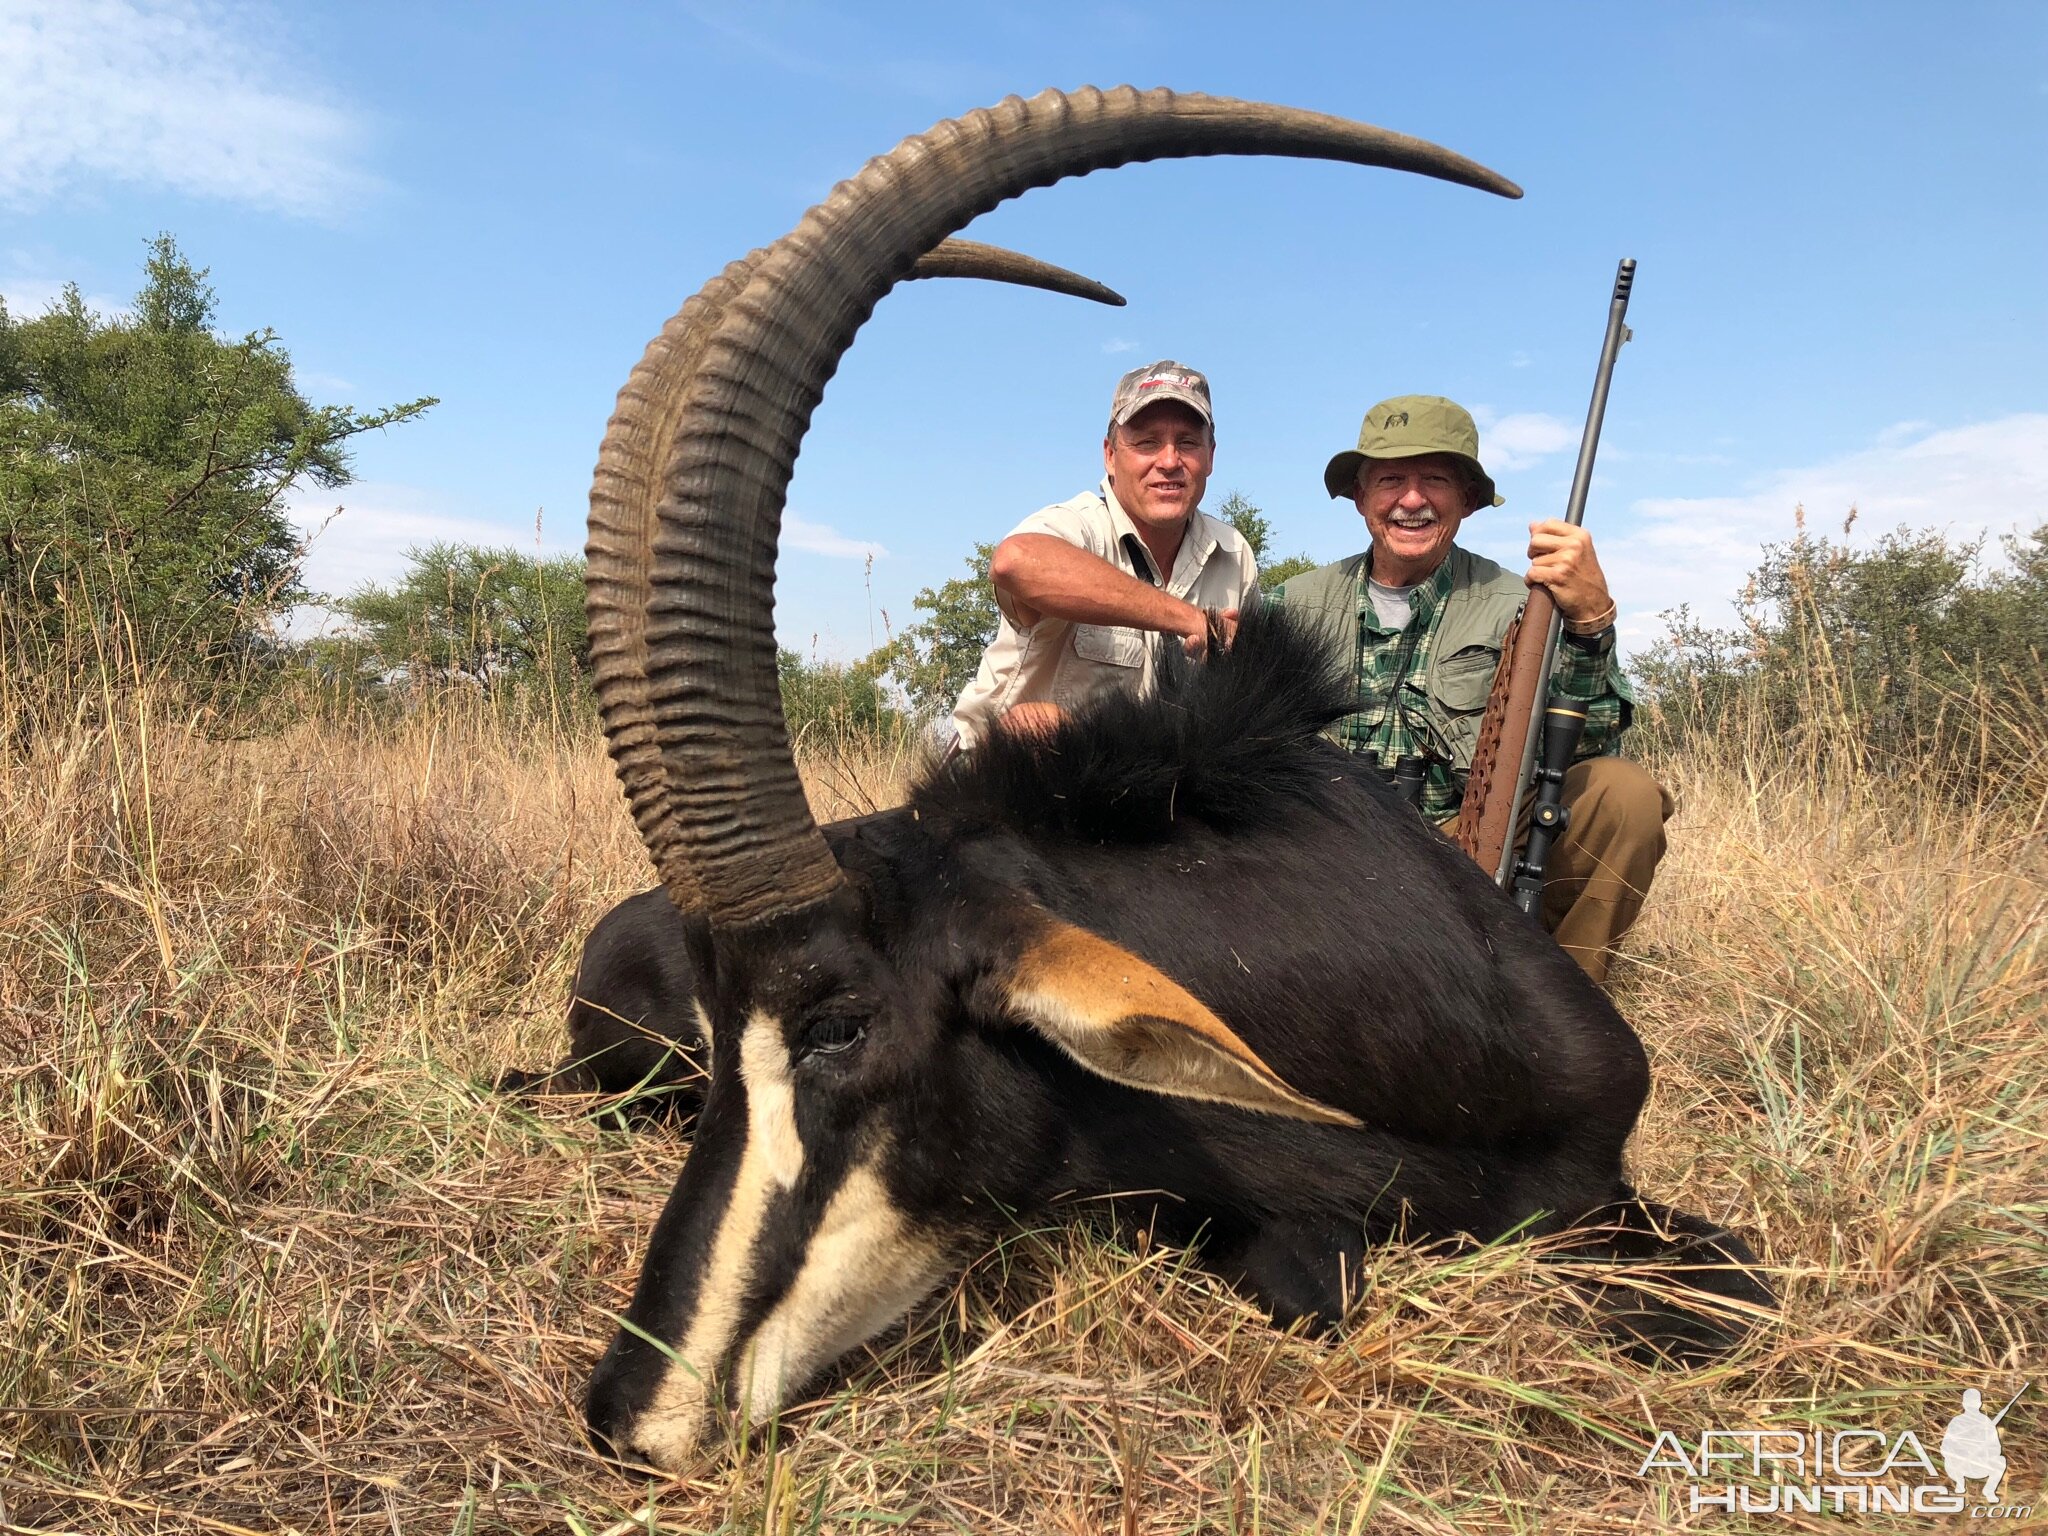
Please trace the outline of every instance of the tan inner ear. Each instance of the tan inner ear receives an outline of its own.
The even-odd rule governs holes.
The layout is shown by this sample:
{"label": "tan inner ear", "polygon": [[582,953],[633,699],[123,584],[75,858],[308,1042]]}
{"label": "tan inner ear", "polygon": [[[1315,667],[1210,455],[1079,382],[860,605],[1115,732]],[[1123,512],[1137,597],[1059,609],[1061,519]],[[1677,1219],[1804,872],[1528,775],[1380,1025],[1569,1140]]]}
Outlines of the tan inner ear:
{"label": "tan inner ear", "polygon": [[1017,961],[1004,989],[1009,1011],[1021,1022],[1037,1030],[1089,1070],[1116,1082],[1174,1096],[1222,1103],[1303,1120],[1356,1127],[1360,1120],[1295,1091],[1194,995],[1129,950],[1061,920],[1049,919]]}

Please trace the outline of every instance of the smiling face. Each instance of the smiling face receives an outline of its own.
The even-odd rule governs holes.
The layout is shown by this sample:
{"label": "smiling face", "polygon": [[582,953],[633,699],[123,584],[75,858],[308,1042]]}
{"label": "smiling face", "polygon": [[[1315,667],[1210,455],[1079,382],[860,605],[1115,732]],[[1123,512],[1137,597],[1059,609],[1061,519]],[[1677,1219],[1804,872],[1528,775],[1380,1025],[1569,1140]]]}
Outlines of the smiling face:
{"label": "smiling face", "polygon": [[1104,445],[1104,463],[1117,498],[1141,532],[1160,533],[1183,529],[1201,500],[1213,467],[1214,437],[1209,425],[1194,409],[1174,401],[1162,401],[1143,410],[1112,432]]}
{"label": "smiling face", "polygon": [[1366,461],[1360,468],[1354,499],[1371,535],[1373,578],[1388,586],[1409,586],[1428,579],[1445,560],[1461,522],[1479,505],[1480,495],[1463,463],[1451,454],[1435,453],[1405,458]]}

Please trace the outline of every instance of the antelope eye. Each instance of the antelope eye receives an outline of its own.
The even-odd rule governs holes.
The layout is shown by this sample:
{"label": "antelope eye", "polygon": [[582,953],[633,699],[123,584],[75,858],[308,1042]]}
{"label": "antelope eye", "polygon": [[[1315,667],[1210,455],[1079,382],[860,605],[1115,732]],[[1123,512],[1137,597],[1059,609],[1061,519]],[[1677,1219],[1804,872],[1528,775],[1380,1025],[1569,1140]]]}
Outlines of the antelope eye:
{"label": "antelope eye", "polygon": [[867,1034],[866,1020],[852,1015],[832,1015],[820,1019],[806,1028],[799,1059],[843,1054],[860,1044]]}

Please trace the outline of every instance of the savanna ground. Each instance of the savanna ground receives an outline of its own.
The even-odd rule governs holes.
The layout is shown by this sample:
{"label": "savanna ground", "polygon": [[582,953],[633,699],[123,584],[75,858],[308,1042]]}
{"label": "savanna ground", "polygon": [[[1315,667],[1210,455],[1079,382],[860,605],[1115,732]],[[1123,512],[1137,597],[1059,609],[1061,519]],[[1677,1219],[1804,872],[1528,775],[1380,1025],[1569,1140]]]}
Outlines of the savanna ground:
{"label": "savanna ground", "polygon": [[[1681,803],[1672,854],[1615,988],[1651,1050],[1657,1082],[1632,1154],[1644,1190],[1750,1233],[1786,1299],[1783,1317],[1737,1357],[1697,1373],[1639,1369],[1601,1344],[1555,1271],[1515,1244],[1464,1254],[1380,1251],[1369,1293],[1335,1343],[1287,1336],[1173,1250],[1149,1249],[1084,1209],[1033,1219],[768,1430],[678,1481],[647,1482],[610,1469],[582,1441],[577,1404],[687,1146],[672,1130],[627,1131],[589,1101],[513,1102],[483,1087],[504,1067],[552,1060],[577,945],[599,913],[649,879],[594,730],[450,696],[401,717],[325,716],[238,740],[144,687],[10,701],[37,722],[0,751],[0,1529],[29,1531],[230,1532],[1287,1532],[1929,1528],[1932,1518],[1691,1513],[1679,1471],[1636,1472],[1663,1428],[1912,1428],[1932,1450],[1965,1385],[1996,1403],[2034,1381],[2004,1424],[2010,1500],[2048,1512],[2048,1032],[2042,966],[2048,880],[2039,791],[1962,802],[1755,731],[1656,758]],[[804,753],[821,818],[887,803],[911,765],[907,751],[835,742]]]}

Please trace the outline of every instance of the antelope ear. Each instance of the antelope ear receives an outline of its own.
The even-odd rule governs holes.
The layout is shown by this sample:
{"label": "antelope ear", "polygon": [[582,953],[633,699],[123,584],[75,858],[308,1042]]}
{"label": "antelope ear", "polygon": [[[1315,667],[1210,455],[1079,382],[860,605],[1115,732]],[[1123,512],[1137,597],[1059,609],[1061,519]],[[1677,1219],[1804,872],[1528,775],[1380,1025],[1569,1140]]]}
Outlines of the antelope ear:
{"label": "antelope ear", "polygon": [[1355,1127],[1363,1122],[1295,1091],[1195,996],[1131,951],[1073,925],[1040,914],[1008,970],[988,978],[1000,992],[1005,1016],[1036,1031],[1087,1069],[1112,1081],[1177,1097],[1215,1102],[1306,1121]]}

